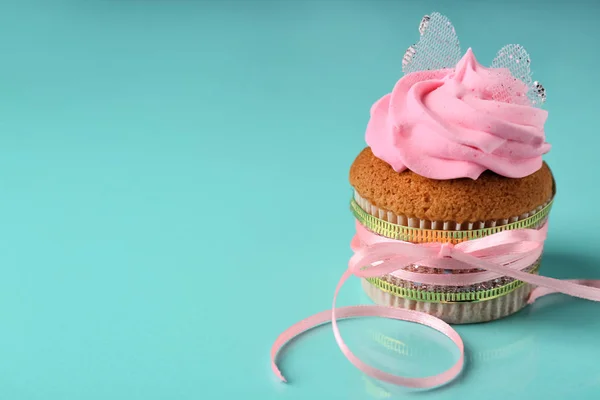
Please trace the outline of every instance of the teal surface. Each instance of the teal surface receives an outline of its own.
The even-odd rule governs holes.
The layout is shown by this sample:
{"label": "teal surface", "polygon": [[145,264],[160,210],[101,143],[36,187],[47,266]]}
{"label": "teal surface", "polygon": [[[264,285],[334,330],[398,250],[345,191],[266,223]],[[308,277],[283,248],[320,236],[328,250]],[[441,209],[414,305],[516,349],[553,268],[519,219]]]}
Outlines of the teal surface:
{"label": "teal surface", "polygon": [[[452,399],[600,399],[600,305],[559,295],[548,297],[514,316],[498,322],[457,328],[467,344],[468,362],[460,381],[427,394],[390,388],[369,381],[348,363],[336,346],[329,326],[318,328],[288,346],[280,362],[291,383],[279,384],[269,370],[270,343],[290,324],[330,306],[333,290],[348,260],[354,223],[349,211],[348,167],[361,148],[370,105],[399,80],[404,49],[417,40],[420,16],[436,10],[448,15],[455,25],[464,48],[471,46],[485,65],[505,43],[521,43],[530,51],[535,77],[547,87],[550,116],[546,133],[554,148],[546,158],[554,169],[559,192],[553,213],[543,272],[549,276],[600,278],[598,190],[598,47],[600,7],[592,1],[405,1],[204,2],[200,1],[1,1],[0,5],[0,397],[17,400],[126,399],[366,399],[389,398]],[[399,322],[365,319],[339,324],[352,349],[374,365],[396,373],[421,376],[445,370],[457,357],[451,342],[426,328]],[[367,303],[356,278],[344,288],[340,304]],[[373,338],[383,335],[405,343],[403,355],[383,349]]]}

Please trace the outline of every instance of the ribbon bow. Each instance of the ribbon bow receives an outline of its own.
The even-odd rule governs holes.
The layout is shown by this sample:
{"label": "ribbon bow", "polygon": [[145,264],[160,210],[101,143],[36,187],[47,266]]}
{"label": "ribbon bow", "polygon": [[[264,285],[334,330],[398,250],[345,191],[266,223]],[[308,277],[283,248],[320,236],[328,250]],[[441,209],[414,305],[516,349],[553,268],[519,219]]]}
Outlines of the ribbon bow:
{"label": "ribbon bow", "polygon": [[[355,276],[365,278],[392,274],[400,279],[434,285],[466,286],[495,279],[504,276],[510,276],[513,272],[528,268],[541,256],[547,233],[547,224],[539,230],[530,229],[513,231],[505,231],[489,236],[457,244],[445,243],[429,243],[417,244],[395,240],[376,235],[357,222],[356,225],[357,233],[350,244],[355,252],[349,262],[349,268]],[[474,272],[448,275],[415,273],[403,269],[411,264],[415,264],[450,270],[483,269],[492,272]],[[502,272],[488,268],[481,261],[503,267]]]}
{"label": "ribbon bow", "polygon": [[[523,271],[541,256],[547,233],[547,223],[538,230],[532,229],[509,230],[454,245],[438,243],[425,243],[417,244],[385,238],[369,231],[357,222],[357,234],[353,239],[351,245],[355,253],[350,259],[348,268],[342,276],[336,287],[331,310],[324,311],[303,320],[284,331],[277,339],[271,348],[271,365],[273,371],[281,380],[285,381],[275,362],[278,351],[291,339],[312,328],[330,321],[336,342],[349,361],[367,375],[389,383],[414,388],[429,388],[443,385],[455,379],[461,371],[464,363],[464,345],[460,336],[451,326],[436,317],[418,311],[374,305],[355,306],[336,308],[336,302],[339,291],[347,279],[353,275],[364,278],[393,274],[401,278],[417,282],[447,285],[467,285],[492,279],[497,276],[507,276],[537,286],[530,296],[529,303],[544,295],[557,292],[589,300],[600,301],[600,281],[584,280],[561,280],[531,274]],[[448,370],[438,375],[420,378],[408,378],[387,373],[366,364],[351,352],[343,340],[338,328],[337,319],[374,316],[407,321],[428,326],[448,336],[458,347],[460,354],[459,360]],[[448,269],[478,269],[484,271],[448,275],[420,274],[402,270],[412,264]]]}

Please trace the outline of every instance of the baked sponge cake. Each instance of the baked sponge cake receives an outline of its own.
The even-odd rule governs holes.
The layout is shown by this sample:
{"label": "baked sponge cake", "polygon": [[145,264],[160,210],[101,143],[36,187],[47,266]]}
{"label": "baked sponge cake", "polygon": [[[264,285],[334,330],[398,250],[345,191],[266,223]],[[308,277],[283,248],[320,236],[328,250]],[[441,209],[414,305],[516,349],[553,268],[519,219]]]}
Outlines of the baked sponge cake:
{"label": "baked sponge cake", "polygon": [[[551,170],[541,157],[550,150],[543,130],[549,113],[540,107],[545,99],[545,89],[531,78],[529,56],[521,45],[508,45],[501,49],[490,67],[481,66],[470,48],[462,55],[454,30],[449,21],[439,14],[433,14],[421,24],[421,40],[407,51],[404,61],[404,75],[390,92],[373,105],[366,133],[366,147],[357,156],[350,169],[349,179],[354,191],[352,206],[357,221],[375,234],[417,243],[433,236],[426,231],[436,231],[435,237],[455,243],[474,237],[482,237],[505,229],[540,228],[546,221],[555,191],[555,184]],[[382,277],[362,279],[365,291],[376,303],[426,312],[451,323],[470,323],[488,321],[510,315],[525,306],[532,286],[508,277],[497,277],[491,280],[462,286],[434,285],[403,279],[393,273]],[[448,269],[412,264],[403,269],[424,274],[451,274],[477,272],[469,269]],[[542,259],[538,259],[525,271],[536,274]]]}
{"label": "baked sponge cake", "polygon": [[[520,178],[507,178],[490,171],[483,172],[477,179],[461,178],[442,180],[428,179],[409,170],[397,172],[387,163],[375,157],[371,149],[367,146],[355,159],[350,169],[349,180],[359,197],[369,204],[368,210],[371,214],[374,207],[378,210],[383,210],[381,217],[389,222],[407,224],[408,220],[424,221],[427,228],[442,229],[445,223],[452,222],[451,229],[473,227],[483,227],[484,223],[508,221],[512,220],[517,216],[522,216],[548,203],[554,192],[554,183],[551,171],[547,164],[543,163],[541,168],[530,175]],[[381,215],[378,211],[374,215]]]}

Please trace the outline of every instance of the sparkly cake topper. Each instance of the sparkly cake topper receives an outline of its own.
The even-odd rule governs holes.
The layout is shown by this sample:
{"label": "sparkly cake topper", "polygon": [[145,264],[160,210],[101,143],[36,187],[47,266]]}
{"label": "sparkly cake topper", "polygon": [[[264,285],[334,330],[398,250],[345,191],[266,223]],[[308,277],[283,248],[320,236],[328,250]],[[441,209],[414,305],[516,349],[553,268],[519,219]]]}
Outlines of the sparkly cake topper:
{"label": "sparkly cake topper", "polygon": [[[453,69],[461,58],[462,54],[459,41],[455,29],[448,18],[434,11],[431,15],[425,15],[419,24],[420,40],[407,49],[402,61],[403,72],[407,74],[420,71],[446,69]],[[491,88],[493,100],[540,107],[546,100],[545,88],[538,82],[531,79],[530,56],[520,44],[509,44],[500,49],[492,63],[491,68],[498,70],[499,78],[504,74],[510,74],[515,85],[507,85],[502,83],[495,87]],[[522,84],[527,87],[524,91]]]}

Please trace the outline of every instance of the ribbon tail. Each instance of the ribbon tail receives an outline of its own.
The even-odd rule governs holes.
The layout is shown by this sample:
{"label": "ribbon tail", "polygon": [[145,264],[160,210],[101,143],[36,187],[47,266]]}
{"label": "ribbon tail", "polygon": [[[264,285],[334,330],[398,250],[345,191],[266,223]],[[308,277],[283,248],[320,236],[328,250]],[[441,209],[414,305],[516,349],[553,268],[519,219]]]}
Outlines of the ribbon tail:
{"label": "ribbon tail", "polygon": [[586,285],[579,283],[582,281],[570,281],[541,276],[517,270],[497,264],[460,252],[453,252],[452,258],[465,262],[475,267],[498,273],[537,286],[542,287],[549,291],[544,294],[555,293],[561,293],[593,301],[600,301],[600,287],[596,287],[591,285]]}
{"label": "ribbon tail", "polygon": [[[311,316],[293,325],[282,333],[276,340],[272,346],[271,351],[271,368],[274,373],[282,382],[288,382],[277,366],[276,361],[277,356],[281,349],[290,341],[296,337],[309,330],[331,321],[331,310],[327,310]],[[346,307],[339,310],[342,315],[347,311],[346,309],[352,307]]]}
{"label": "ribbon tail", "polygon": [[[370,377],[393,384],[413,388],[430,388],[440,386],[448,383],[455,379],[460,373],[464,364],[464,345],[462,339],[455,330],[442,320],[427,314],[415,311],[375,305],[353,306],[337,308],[336,303],[338,294],[344,283],[353,274],[349,268],[344,274],[338,283],[334,297],[331,310],[321,312],[303,320],[289,328],[280,335],[273,345],[271,351],[271,367],[276,376],[282,381],[287,382],[276,364],[276,357],[283,346],[291,340],[306,331],[327,322],[331,322],[335,339],[342,352],[353,365]],[[459,360],[450,368],[446,371],[434,376],[419,378],[409,378],[390,374],[375,368],[363,362],[351,352],[343,340],[338,327],[337,320],[356,317],[380,317],[417,323],[434,329],[450,338],[458,348],[460,353]]]}
{"label": "ribbon tail", "polygon": [[[545,287],[538,286],[532,291],[528,300],[528,304],[532,304],[538,299],[542,297],[551,294],[560,293],[562,292],[556,290]],[[571,282],[578,285],[597,288],[600,289],[600,280],[593,280],[577,279],[572,280],[565,280],[562,282]]]}

